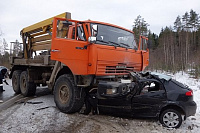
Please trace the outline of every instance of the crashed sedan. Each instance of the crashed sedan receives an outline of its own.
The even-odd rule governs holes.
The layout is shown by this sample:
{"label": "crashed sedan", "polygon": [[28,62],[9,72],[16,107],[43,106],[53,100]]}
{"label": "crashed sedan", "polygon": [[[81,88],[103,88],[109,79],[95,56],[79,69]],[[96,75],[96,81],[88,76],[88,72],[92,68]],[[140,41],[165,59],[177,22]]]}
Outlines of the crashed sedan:
{"label": "crashed sedan", "polygon": [[84,113],[87,114],[92,110],[93,114],[108,114],[121,116],[134,117],[146,117],[157,118],[163,126],[170,128],[177,128],[181,126],[183,120],[190,116],[195,115],[197,106],[193,99],[193,91],[188,87],[166,75],[161,74],[157,73],[135,73],[130,73],[131,80],[127,79],[128,80],[124,79],[120,81],[100,81],[96,90],[89,90],[85,103],[85,108]]}

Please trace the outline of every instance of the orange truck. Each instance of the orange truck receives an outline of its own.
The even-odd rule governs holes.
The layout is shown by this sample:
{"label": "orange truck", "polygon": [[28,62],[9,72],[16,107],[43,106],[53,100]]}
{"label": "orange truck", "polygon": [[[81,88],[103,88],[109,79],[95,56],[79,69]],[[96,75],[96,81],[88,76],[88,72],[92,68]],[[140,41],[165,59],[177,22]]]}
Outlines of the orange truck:
{"label": "orange truck", "polygon": [[[134,33],[131,31],[122,27],[107,23],[89,20],[85,21],[71,20],[71,13],[67,12],[62,14],[61,14],[22,29],[21,33],[23,44],[23,53],[21,57],[11,57],[11,64],[12,65],[10,78],[12,78],[13,90],[18,94],[20,93],[25,96],[31,96],[35,94],[37,86],[47,86],[53,92],[56,105],[62,112],[69,113],[73,113],[79,111],[84,104],[88,93],[102,91],[98,89],[98,84],[105,81],[120,82],[127,82],[131,81],[130,72],[136,72],[144,70],[147,65],[148,67],[149,59],[149,51],[147,45],[148,38],[141,36],[140,39],[139,44],[136,44]],[[107,93],[113,93],[112,91]]]}

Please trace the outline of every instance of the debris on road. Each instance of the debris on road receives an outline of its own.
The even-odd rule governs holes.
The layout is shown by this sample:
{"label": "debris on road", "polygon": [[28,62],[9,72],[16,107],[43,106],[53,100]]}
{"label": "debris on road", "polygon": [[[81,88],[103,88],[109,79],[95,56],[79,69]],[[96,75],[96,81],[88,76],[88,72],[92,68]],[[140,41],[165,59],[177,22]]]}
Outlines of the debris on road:
{"label": "debris on road", "polygon": [[37,109],[38,110],[43,110],[51,107],[56,108],[55,106],[49,106],[45,107]]}

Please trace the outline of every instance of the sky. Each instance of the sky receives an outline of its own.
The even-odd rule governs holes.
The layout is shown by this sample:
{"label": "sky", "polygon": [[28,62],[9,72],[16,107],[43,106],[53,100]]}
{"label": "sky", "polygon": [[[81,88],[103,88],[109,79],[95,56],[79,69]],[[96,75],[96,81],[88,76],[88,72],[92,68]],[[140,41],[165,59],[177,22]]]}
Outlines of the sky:
{"label": "sky", "polygon": [[178,15],[182,16],[186,11],[190,12],[191,8],[199,14],[200,12],[200,0],[0,0],[0,29],[4,34],[0,37],[6,39],[7,43],[17,40],[21,41],[20,32],[23,28],[43,20],[65,12],[71,12],[72,16],[72,19],[79,20],[92,20],[105,22],[121,26],[131,30],[134,21],[139,14],[151,26],[147,27],[154,33],[159,34],[162,27],[172,26],[175,20]]}

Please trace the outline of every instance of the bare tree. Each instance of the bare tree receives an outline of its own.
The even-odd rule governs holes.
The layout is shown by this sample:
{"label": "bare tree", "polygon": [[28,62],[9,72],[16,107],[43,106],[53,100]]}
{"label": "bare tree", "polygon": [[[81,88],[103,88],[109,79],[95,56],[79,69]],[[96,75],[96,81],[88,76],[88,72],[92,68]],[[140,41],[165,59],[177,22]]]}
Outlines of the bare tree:
{"label": "bare tree", "polygon": [[21,51],[22,53],[22,45],[17,39],[15,42],[11,42],[11,46],[13,46],[9,49],[12,49],[10,50],[14,52],[13,53],[12,52],[13,56],[18,56]]}

